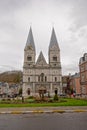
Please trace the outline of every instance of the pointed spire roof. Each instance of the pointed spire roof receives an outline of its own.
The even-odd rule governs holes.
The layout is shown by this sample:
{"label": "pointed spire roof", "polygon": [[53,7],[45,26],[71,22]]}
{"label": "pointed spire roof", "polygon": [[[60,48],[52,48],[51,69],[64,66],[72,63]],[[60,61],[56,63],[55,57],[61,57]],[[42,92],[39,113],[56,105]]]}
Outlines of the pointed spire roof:
{"label": "pointed spire roof", "polygon": [[34,49],[35,49],[34,38],[33,37],[32,28],[30,26],[30,28],[27,40],[26,45],[27,46],[31,45],[33,48]]}
{"label": "pointed spire roof", "polygon": [[58,47],[59,50],[59,48],[58,43],[55,32],[54,28],[53,26],[51,37],[50,41],[49,50],[53,45],[54,47],[54,45]]}
{"label": "pointed spire roof", "polygon": [[42,64],[47,64],[42,52],[43,51],[41,51],[38,57],[36,64],[39,64],[40,66],[40,62]]}

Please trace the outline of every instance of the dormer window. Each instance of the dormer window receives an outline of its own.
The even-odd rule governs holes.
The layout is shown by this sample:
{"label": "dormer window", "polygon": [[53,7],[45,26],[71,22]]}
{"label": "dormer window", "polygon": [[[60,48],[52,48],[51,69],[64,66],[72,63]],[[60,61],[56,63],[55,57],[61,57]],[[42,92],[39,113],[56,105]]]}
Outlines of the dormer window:
{"label": "dormer window", "polygon": [[57,61],[57,57],[55,55],[53,58],[53,61]]}
{"label": "dormer window", "polygon": [[30,56],[28,56],[27,59],[28,61],[32,61],[32,57]]}

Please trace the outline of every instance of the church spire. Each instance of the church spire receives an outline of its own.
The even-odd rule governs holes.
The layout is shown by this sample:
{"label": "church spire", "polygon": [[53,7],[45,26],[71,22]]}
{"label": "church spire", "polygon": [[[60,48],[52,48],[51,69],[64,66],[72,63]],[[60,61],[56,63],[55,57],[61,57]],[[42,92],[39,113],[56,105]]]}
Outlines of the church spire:
{"label": "church spire", "polygon": [[50,42],[49,49],[53,47],[54,45],[59,49],[58,43],[55,32],[54,28],[53,27],[52,32]]}
{"label": "church spire", "polygon": [[31,47],[35,50],[34,38],[33,37],[32,28],[30,26],[30,28],[27,40],[26,45],[27,46],[33,46]]}

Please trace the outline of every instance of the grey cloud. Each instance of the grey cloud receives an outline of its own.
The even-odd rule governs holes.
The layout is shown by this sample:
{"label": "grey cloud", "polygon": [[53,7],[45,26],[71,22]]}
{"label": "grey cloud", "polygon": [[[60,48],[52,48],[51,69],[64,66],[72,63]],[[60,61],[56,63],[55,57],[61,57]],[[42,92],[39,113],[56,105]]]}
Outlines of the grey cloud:
{"label": "grey cloud", "polygon": [[87,26],[87,12],[86,14],[87,10],[87,0],[73,0],[72,3],[72,7],[71,18],[73,19],[72,30],[72,31],[76,31],[82,27],[85,26]]}
{"label": "grey cloud", "polygon": [[21,8],[21,6],[24,6],[30,2],[32,1],[30,0],[20,0],[22,1],[18,0],[0,0],[0,11],[4,11],[0,13],[11,11],[11,12],[8,13],[11,13],[12,11],[18,9],[16,8]]}
{"label": "grey cloud", "polygon": [[64,65],[63,64],[63,69],[62,70],[63,74],[67,74],[66,75],[70,73],[73,74],[75,74],[75,72],[79,72],[79,70],[78,66],[76,66],[73,64],[69,64],[68,66]]}
{"label": "grey cloud", "polygon": [[[48,58],[48,47],[50,40],[51,33],[51,29],[48,29],[53,25],[49,25],[49,21],[50,23],[54,22],[55,24],[55,29],[57,37],[58,38],[59,38],[59,34],[61,39],[58,39],[61,52],[62,62],[63,73],[67,73],[74,72],[78,70],[78,65],[79,59],[83,54],[83,53],[87,51],[86,40],[87,42],[87,27],[86,29],[87,21],[87,16],[86,14],[87,10],[86,8],[87,4],[86,0],[43,0],[45,1],[37,0],[0,0],[0,19],[1,17],[0,24],[0,59],[1,61],[4,65],[9,64],[10,66],[14,66],[16,67],[21,66],[18,68],[22,68],[23,64],[23,51],[26,41],[29,29],[30,23],[31,22],[33,23],[32,28],[33,26],[33,32],[38,56],[41,49],[46,57],[47,60]],[[68,19],[66,14],[68,13],[69,17]],[[66,8],[67,10],[69,7],[69,11],[66,12]],[[71,24],[71,27],[68,25]],[[63,23],[66,22],[67,20],[67,23]]]}

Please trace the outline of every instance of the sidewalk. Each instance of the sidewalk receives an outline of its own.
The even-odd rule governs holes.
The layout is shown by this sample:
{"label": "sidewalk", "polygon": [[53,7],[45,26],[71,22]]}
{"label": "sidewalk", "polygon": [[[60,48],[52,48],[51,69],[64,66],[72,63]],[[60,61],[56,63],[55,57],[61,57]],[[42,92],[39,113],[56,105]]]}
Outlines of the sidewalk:
{"label": "sidewalk", "polygon": [[0,108],[0,114],[22,114],[37,113],[66,113],[81,112],[87,112],[87,106],[71,106],[73,107],[69,106],[65,106],[67,107],[61,106],[63,107],[28,107],[14,108]]}

